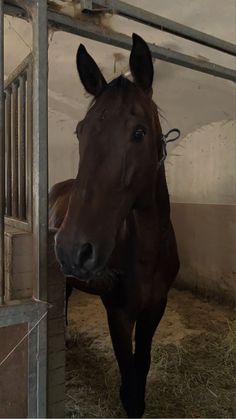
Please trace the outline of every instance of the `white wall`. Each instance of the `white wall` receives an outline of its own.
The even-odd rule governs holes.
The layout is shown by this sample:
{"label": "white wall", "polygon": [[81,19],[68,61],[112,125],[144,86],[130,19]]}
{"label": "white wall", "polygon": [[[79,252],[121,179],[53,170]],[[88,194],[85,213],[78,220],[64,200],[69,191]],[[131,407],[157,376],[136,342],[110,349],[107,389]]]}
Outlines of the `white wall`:
{"label": "white wall", "polygon": [[76,177],[78,170],[79,159],[78,148],[78,141],[73,132],[75,131],[76,121],[64,114],[50,108],[48,117],[49,119],[49,139],[50,137],[49,146],[49,185],[51,186],[56,183],[67,179]]}
{"label": "white wall", "polygon": [[236,204],[236,121],[226,119],[205,125],[184,137],[172,151],[169,156],[166,167],[170,194],[172,202],[187,203],[216,204]]}
{"label": "white wall", "polygon": [[199,291],[205,295],[212,296],[229,301],[235,301],[236,295],[236,166],[236,120],[222,120],[202,127],[187,135],[170,154],[167,164],[167,175],[172,205],[172,217],[176,233],[181,263],[181,267],[177,283],[181,286],[189,288],[195,291]]}

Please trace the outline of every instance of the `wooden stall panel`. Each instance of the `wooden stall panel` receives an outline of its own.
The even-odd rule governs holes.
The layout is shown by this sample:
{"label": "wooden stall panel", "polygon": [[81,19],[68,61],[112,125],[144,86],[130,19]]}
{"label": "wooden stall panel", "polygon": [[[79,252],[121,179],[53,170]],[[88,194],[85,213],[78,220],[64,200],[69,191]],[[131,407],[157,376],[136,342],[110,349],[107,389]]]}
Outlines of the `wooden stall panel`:
{"label": "wooden stall panel", "polygon": [[24,232],[16,228],[10,226],[6,226],[5,237],[5,297],[6,301],[29,298],[32,296],[33,290],[34,273],[33,254],[33,242],[32,233]]}
{"label": "wooden stall panel", "polygon": [[1,341],[0,350],[0,418],[23,418],[28,416],[28,339],[25,339],[1,366],[1,363],[9,353],[28,331],[28,323],[24,323],[20,324],[0,328],[0,343]]}

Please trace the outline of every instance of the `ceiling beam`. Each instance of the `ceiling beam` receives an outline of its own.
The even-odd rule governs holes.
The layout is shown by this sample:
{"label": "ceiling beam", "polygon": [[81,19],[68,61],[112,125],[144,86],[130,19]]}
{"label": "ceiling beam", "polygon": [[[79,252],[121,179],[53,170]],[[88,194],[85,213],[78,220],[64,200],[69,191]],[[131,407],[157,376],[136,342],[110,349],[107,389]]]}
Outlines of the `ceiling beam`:
{"label": "ceiling beam", "polygon": [[[132,46],[132,39],[128,36],[94,24],[87,21],[85,22],[51,10],[48,10],[48,24],[55,30],[59,30],[70,33],[99,42],[105,43],[117,47],[130,50]],[[200,60],[194,57],[153,44],[149,44],[150,49],[154,58],[158,59],[194,70],[211,75],[236,82],[236,71],[207,61]],[[10,4],[10,0],[5,3],[4,12],[13,16],[17,16],[25,19],[29,19],[26,13],[21,9]]]}
{"label": "ceiling beam", "polygon": [[150,12],[146,10],[126,3],[120,0],[88,0],[93,4],[95,9],[98,6],[106,8],[109,10],[113,10],[115,14],[118,14],[122,16],[161,30],[186,39],[212,48],[231,55],[236,56],[236,45],[211,35],[209,35],[200,31],[174,21]]}

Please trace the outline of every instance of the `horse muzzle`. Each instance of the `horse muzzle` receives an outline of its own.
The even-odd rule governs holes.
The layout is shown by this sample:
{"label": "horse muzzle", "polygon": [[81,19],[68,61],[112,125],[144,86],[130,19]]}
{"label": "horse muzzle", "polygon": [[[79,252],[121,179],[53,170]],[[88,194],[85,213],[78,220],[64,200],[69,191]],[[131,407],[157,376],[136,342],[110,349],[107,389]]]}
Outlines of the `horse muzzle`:
{"label": "horse muzzle", "polygon": [[95,246],[88,242],[78,245],[72,247],[68,246],[67,241],[65,245],[62,241],[60,235],[57,234],[55,237],[55,251],[57,259],[61,267],[62,271],[64,275],[70,277],[74,277],[84,279],[88,278],[90,275],[97,271],[98,267],[98,259],[96,253]]}

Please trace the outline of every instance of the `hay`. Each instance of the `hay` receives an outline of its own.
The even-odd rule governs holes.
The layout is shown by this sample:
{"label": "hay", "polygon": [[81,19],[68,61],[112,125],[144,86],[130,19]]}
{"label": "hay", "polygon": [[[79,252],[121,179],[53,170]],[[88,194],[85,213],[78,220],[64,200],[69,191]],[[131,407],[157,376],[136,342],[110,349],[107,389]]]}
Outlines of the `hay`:
{"label": "hay", "polygon": [[173,418],[177,417],[184,418],[188,417],[193,418],[201,417],[204,418],[230,418],[234,417],[236,412],[234,404],[234,400],[236,387],[236,335],[231,331],[225,336],[219,336],[205,333],[198,336],[192,336],[184,339],[181,346],[170,345],[164,346],[155,346],[153,349],[153,364],[150,375],[147,395],[148,417],[155,417],[158,412],[158,417]]}
{"label": "hay", "polygon": [[77,334],[74,338],[74,343],[70,342],[71,346],[68,351],[67,376],[67,409],[66,416],[74,418],[123,417],[124,413],[121,408],[118,395],[119,387],[119,375],[113,357],[109,357],[109,354],[98,352],[93,345],[93,340],[82,334]]}
{"label": "hay", "polygon": [[80,1],[72,0],[71,1],[67,0],[48,0],[48,6],[49,10],[58,12],[63,15],[71,17],[79,21],[85,22],[92,23],[108,33],[111,33],[113,30],[111,24],[111,19],[113,15],[113,10],[106,10],[106,13],[102,8],[97,9],[93,9],[91,12],[87,11],[82,12],[81,7]]}
{"label": "hay", "polygon": [[[154,339],[152,351],[152,364],[148,380],[147,388],[145,417],[178,418],[215,418],[234,418],[236,413],[235,403],[236,379],[236,325],[234,321],[221,321],[217,322],[216,309],[214,308],[214,315],[216,319],[207,330],[202,329],[200,334],[185,335],[179,343],[167,343]],[[124,417],[125,413],[121,407],[118,394],[120,380],[108,335],[100,335],[97,329],[97,339],[89,329],[87,333],[81,325],[82,333],[77,328],[73,330],[68,349],[67,358],[67,416],[76,418],[89,417]],[[81,311],[87,315],[86,308],[82,303]],[[188,321],[193,323],[193,317]],[[103,338],[105,344],[101,347]]]}

